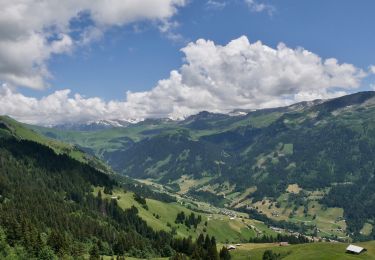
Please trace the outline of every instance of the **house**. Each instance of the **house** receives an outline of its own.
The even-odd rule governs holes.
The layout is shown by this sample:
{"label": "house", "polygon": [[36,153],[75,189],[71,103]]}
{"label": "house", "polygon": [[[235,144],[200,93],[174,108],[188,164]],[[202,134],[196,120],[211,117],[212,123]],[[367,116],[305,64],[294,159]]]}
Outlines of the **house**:
{"label": "house", "polygon": [[236,246],[232,245],[228,245],[227,248],[230,252],[230,250],[235,250],[236,248]]}
{"label": "house", "polygon": [[287,242],[281,242],[280,241],[279,246],[289,246],[289,243]]}
{"label": "house", "polygon": [[365,251],[367,251],[367,249],[357,246],[353,245],[349,245],[346,249],[346,253],[357,254],[359,254]]}

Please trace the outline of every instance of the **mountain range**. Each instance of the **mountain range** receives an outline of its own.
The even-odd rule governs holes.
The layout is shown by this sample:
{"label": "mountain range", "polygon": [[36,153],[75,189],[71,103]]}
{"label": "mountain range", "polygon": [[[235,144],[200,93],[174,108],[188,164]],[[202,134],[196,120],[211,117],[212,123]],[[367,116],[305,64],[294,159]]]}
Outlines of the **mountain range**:
{"label": "mountain range", "polygon": [[[177,203],[175,198],[166,194],[153,191],[146,186],[124,178],[119,179],[101,162],[96,157],[88,155],[75,146],[41,136],[24,125],[8,117],[1,116],[0,124],[0,259],[7,259],[98,259],[103,257],[124,259],[124,255],[144,259],[154,257],[170,257],[176,255],[194,256],[199,259],[218,258],[216,240],[211,235],[216,233],[218,223],[207,224],[207,214],[199,213]],[[240,232],[228,225],[227,221],[221,221],[233,239],[254,236],[254,231]],[[189,214],[190,219],[180,225],[171,224],[178,214]],[[245,223],[238,220],[236,224],[243,228],[247,227]],[[253,223],[258,226],[264,223]],[[161,216],[168,219],[160,220]]]}
{"label": "mountain range", "polygon": [[[0,235],[1,257],[7,259],[69,257],[82,257],[86,254],[95,255],[126,255],[139,257],[168,256],[177,253],[206,257],[210,254],[217,254],[215,237],[220,241],[246,242],[248,238],[255,243],[288,240],[294,243],[303,243],[315,238],[337,241],[370,240],[375,238],[375,178],[375,164],[373,158],[375,151],[375,92],[362,92],[338,98],[299,103],[285,107],[252,111],[239,110],[232,114],[221,114],[204,111],[179,121],[164,119],[147,119],[138,123],[102,122],[106,127],[79,128],[57,127],[52,128],[22,124],[7,116],[0,117]],[[206,235],[207,244],[203,243],[199,232]],[[317,248],[302,246],[309,250]]]}
{"label": "mountain range", "polygon": [[375,231],[371,228],[375,220],[375,191],[371,188],[374,181],[375,166],[372,155],[375,151],[375,92],[362,92],[334,99],[298,103],[291,106],[238,113],[234,115],[212,113],[204,111],[180,121],[157,119],[148,119],[132,125],[95,131],[64,131],[55,128],[31,127],[36,131],[46,136],[74,144],[81,149],[104,160],[118,173],[135,178],[162,184],[172,191],[222,206],[253,210],[274,219],[283,219],[294,222],[299,221],[295,218],[303,216],[306,223],[312,223],[312,229],[318,230],[325,226],[316,219],[316,208],[335,209],[341,212],[334,216],[336,235],[344,237],[348,234],[359,238],[374,237]]}

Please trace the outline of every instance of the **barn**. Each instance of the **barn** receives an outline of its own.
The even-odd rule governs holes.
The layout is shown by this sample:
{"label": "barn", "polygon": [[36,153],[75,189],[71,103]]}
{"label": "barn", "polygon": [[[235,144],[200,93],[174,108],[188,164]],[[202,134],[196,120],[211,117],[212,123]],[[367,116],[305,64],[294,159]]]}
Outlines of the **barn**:
{"label": "barn", "polygon": [[227,248],[229,250],[235,250],[236,248],[236,246],[232,245],[228,245]]}
{"label": "barn", "polygon": [[353,245],[349,245],[346,249],[347,254],[348,253],[355,254],[360,254],[365,251],[367,251],[366,249],[358,246]]}

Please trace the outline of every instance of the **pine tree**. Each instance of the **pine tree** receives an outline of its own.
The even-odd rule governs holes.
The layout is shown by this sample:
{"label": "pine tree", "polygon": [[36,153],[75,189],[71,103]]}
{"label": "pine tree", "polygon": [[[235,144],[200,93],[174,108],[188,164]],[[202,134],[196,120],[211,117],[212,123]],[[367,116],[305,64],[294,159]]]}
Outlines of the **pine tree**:
{"label": "pine tree", "polygon": [[98,246],[95,244],[94,244],[90,251],[90,258],[88,259],[93,260],[100,260],[100,255]]}
{"label": "pine tree", "polygon": [[231,258],[231,256],[228,249],[226,248],[228,247],[223,246],[221,250],[220,251],[220,260],[230,260]]}
{"label": "pine tree", "polygon": [[207,250],[207,259],[214,260],[215,260],[219,259],[218,252],[217,253],[216,239],[213,237],[212,237],[210,242],[210,246]]}
{"label": "pine tree", "polygon": [[211,240],[208,235],[206,235],[203,247],[206,251],[207,250],[211,247]]}
{"label": "pine tree", "polygon": [[280,255],[275,253],[274,254],[272,250],[266,250],[263,255],[263,258],[261,259],[266,260],[277,260],[281,259]]}

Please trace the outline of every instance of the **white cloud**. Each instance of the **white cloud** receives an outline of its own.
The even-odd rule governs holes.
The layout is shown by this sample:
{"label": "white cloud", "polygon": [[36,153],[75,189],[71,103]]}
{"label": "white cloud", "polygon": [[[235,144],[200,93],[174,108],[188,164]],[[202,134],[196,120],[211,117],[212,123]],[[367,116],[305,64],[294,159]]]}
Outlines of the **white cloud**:
{"label": "white cloud", "polygon": [[220,0],[222,1],[214,0],[208,0],[206,3],[206,7],[209,9],[213,9],[220,10],[224,8],[225,8],[228,3],[226,1]]}
{"label": "white cloud", "polygon": [[[122,26],[134,22],[145,20],[166,24],[176,13],[178,8],[186,4],[186,0],[63,0],[2,0],[0,4],[0,81],[17,86],[24,86],[36,89],[47,87],[45,81],[50,75],[47,66],[47,62],[52,55],[69,52],[78,44],[86,44],[95,39],[100,38],[106,28],[113,26]],[[90,17],[92,24],[80,29],[80,35],[77,39],[73,39],[72,32],[78,28],[72,28],[72,21],[81,19],[86,15]]]}
{"label": "white cloud", "polygon": [[340,63],[334,58],[324,60],[317,55],[302,48],[292,49],[280,43],[275,49],[258,42],[250,43],[247,37],[243,36],[223,46],[217,45],[211,41],[201,39],[193,43],[188,44],[182,51],[185,55],[184,64],[177,70],[173,70],[168,78],[159,81],[155,87],[149,91],[139,92],[127,92],[125,100],[105,102],[99,98],[85,98],[77,94],[71,97],[69,90],[57,91],[49,96],[39,99],[26,97],[4,86],[0,97],[0,114],[7,114],[25,122],[43,124],[55,124],[65,122],[85,121],[99,119],[122,119],[156,117],[167,117],[178,118],[205,110],[216,112],[227,112],[236,108],[245,108],[254,109],[287,105],[295,102],[320,98],[328,98],[343,95],[360,86],[362,79],[367,76],[364,71],[350,64]]}
{"label": "white cloud", "polygon": [[276,10],[274,6],[269,4],[263,3],[262,0],[244,0],[245,2],[252,12],[267,12],[271,17],[275,11]]}
{"label": "white cloud", "polygon": [[369,72],[373,74],[375,74],[375,65],[371,65],[369,68]]}

